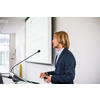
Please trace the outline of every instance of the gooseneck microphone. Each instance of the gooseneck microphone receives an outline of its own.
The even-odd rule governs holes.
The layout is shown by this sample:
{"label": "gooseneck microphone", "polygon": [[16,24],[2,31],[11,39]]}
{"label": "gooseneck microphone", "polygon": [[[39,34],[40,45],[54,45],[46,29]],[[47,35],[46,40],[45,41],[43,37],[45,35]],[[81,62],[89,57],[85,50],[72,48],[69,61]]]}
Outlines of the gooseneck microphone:
{"label": "gooseneck microphone", "polygon": [[15,65],[13,66],[10,72],[12,72],[12,71],[14,68],[15,67],[24,61],[31,57],[37,53],[41,52],[40,51],[39,49],[38,51],[26,58]]}
{"label": "gooseneck microphone", "polygon": [[41,52],[40,51],[39,49],[38,51],[26,58],[15,65],[13,66],[9,74],[8,78],[11,78],[14,82],[21,81],[22,81],[35,84],[39,84],[40,83],[29,81],[28,81],[14,74],[12,71],[14,68],[15,67],[24,61],[31,57],[37,53]]}

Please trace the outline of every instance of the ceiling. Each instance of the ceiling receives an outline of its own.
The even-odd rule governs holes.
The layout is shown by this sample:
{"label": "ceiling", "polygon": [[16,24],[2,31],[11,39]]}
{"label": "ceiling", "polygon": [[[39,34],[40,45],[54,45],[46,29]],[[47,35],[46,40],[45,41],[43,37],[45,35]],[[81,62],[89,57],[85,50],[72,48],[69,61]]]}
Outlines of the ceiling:
{"label": "ceiling", "polygon": [[8,33],[13,34],[17,32],[25,23],[25,19],[28,17],[0,17],[0,33]]}

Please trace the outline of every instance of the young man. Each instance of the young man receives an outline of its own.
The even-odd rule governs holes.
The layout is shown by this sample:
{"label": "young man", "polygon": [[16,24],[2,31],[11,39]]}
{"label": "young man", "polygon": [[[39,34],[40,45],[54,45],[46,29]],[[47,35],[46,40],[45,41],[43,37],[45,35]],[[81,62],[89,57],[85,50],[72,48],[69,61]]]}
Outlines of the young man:
{"label": "young man", "polygon": [[[57,48],[58,52],[55,60],[55,71],[48,72],[44,72],[40,73],[40,77],[41,79],[45,77],[48,79],[44,79],[45,82],[50,83],[50,82],[54,84],[71,84],[75,83],[73,82],[75,75],[75,70],[76,62],[74,57],[72,53],[68,50],[70,45],[69,38],[67,33],[63,31],[58,31],[60,32],[56,32],[54,33],[54,37],[52,41],[53,44],[53,48]],[[48,74],[48,76],[45,75]]]}

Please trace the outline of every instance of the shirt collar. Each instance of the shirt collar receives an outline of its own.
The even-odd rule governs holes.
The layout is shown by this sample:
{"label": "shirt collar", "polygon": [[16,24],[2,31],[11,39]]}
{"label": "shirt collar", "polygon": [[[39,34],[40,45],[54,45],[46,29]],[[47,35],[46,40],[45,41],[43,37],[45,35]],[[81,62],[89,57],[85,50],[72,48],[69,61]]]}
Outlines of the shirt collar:
{"label": "shirt collar", "polygon": [[61,50],[57,52],[57,55],[60,55],[64,49],[63,47]]}

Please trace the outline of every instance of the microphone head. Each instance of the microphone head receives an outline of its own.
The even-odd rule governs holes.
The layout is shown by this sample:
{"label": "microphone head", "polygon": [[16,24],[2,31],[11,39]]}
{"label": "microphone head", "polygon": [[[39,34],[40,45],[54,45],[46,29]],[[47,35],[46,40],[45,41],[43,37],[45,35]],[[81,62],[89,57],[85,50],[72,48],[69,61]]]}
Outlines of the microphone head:
{"label": "microphone head", "polygon": [[40,50],[36,51],[39,52],[40,52]]}

